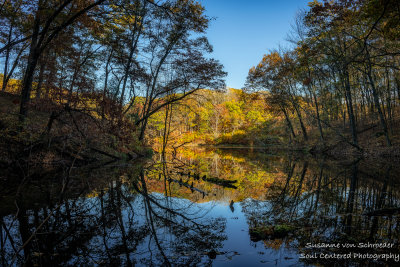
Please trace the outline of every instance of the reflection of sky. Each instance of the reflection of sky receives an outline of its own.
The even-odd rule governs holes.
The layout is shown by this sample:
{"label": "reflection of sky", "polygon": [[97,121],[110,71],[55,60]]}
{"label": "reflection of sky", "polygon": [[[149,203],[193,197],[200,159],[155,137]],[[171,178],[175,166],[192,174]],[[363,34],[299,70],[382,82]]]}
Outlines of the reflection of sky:
{"label": "reflection of sky", "polygon": [[227,82],[227,86],[240,89],[243,85],[249,69],[260,61],[263,55],[272,49],[278,48],[279,44],[286,46],[285,39],[291,28],[291,25],[298,10],[302,8],[307,8],[307,4],[310,0],[250,0],[246,1],[240,0],[199,0],[205,6],[207,15],[217,19],[212,22],[207,35],[214,48],[213,57],[221,61],[228,73]]}
{"label": "reflection of sky", "polygon": [[[226,228],[220,230],[223,230],[222,234],[227,236],[227,240],[223,241],[222,248],[217,251],[221,253],[213,262],[213,266],[257,266],[265,264],[273,265],[277,262],[280,266],[284,266],[294,264],[298,261],[298,255],[293,251],[282,246],[279,250],[266,249],[262,241],[256,242],[251,242],[249,234],[249,227],[244,213],[242,212],[241,203],[234,203],[235,210],[232,212],[228,205],[212,201],[198,204],[185,199],[170,197],[166,197],[158,193],[154,193],[150,195],[158,200],[156,201],[165,207],[172,207],[176,211],[184,212],[184,214],[198,223],[206,225],[219,217],[226,222]],[[168,257],[172,259],[177,259],[183,255],[188,255],[192,251],[176,251],[168,249],[173,247],[173,243],[177,241],[173,235],[170,235],[168,227],[158,227],[157,234]],[[151,251],[156,252],[157,248],[149,236],[140,243],[135,252],[140,266],[140,259],[151,258]],[[131,205],[136,208],[135,210],[136,226],[146,224],[146,213],[143,206],[139,205],[143,201],[143,197],[138,197]],[[125,222],[129,222],[129,217],[126,209],[123,217]],[[154,209],[161,215],[166,212],[153,205]],[[206,263],[208,257],[204,255],[203,259]],[[180,220],[184,224],[185,220]],[[267,202],[262,204],[268,205]],[[179,220],[179,216],[175,218]]]}
{"label": "reflection of sky", "polygon": [[262,241],[256,242],[251,242],[249,234],[249,227],[247,223],[245,214],[242,212],[241,203],[235,203],[234,205],[235,211],[232,213],[228,206],[222,205],[218,205],[211,211],[211,216],[220,216],[226,219],[226,227],[225,232],[228,238],[224,243],[221,251],[228,252],[224,255],[219,255],[213,263],[213,266],[275,266],[276,264],[279,266],[288,266],[298,264],[298,256],[295,251],[288,249],[283,245],[279,250],[267,249]]}

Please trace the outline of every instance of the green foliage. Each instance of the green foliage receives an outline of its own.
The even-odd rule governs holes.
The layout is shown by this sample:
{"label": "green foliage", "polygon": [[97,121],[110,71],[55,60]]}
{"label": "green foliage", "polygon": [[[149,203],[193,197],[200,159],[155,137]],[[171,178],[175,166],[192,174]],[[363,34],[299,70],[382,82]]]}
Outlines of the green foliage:
{"label": "green foliage", "polygon": [[226,144],[245,145],[249,143],[249,141],[245,131],[241,130],[240,130],[230,133],[223,134],[216,138],[216,144]]}
{"label": "green foliage", "polygon": [[[203,89],[196,94],[184,100],[178,105],[174,105],[171,126],[172,130],[169,135],[171,142],[176,144],[185,143],[217,145],[241,145],[248,146],[257,145],[257,146],[280,142],[279,137],[276,133],[271,132],[277,122],[263,94],[252,94],[246,93],[241,90],[231,88],[224,92]],[[165,124],[165,112],[161,111],[151,118],[150,123],[150,137],[158,143],[163,133]]]}
{"label": "green foliage", "polygon": [[264,226],[266,225],[250,228],[249,231],[250,235],[252,239],[252,240],[256,241],[261,240],[266,240],[270,239],[283,238],[287,236],[296,229],[294,226],[287,224],[277,224],[279,225]]}

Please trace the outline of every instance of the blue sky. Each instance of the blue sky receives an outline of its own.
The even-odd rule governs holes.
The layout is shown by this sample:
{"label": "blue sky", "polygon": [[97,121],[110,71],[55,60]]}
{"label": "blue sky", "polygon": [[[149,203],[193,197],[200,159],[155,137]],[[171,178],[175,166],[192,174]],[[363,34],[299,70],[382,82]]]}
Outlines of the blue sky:
{"label": "blue sky", "polygon": [[253,66],[257,64],[268,51],[276,48],[280,45],[285,46],[286,42],[285,39],[291,28],[291,25],[298,10],[307,8],[307,4],[312,0],[202,0],[198,0],[203,4],[206,9],[206,14],[210,17],[214,17],[217,19],[212,21],[208,30],[207,36],[214,49],[212,56],[217,59],[225,66],[225,70],[228,74],[226,81],[227,86],[239,89],[243,87],[248,71]]}

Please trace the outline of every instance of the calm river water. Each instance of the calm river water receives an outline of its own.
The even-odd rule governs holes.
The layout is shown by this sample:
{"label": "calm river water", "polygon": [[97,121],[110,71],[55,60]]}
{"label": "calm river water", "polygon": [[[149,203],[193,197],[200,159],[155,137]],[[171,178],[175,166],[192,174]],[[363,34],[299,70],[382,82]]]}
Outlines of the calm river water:
{"label": "calm river water", "polygon": [[390,265],[399,264],[399,235],[400,180],[398,167],[383,163],[356,162],[341,164],[325,159],[315,159],[302,155],[272,154],[264,150],[236,149],[185,149],[176,154],[167,156],[155,155],[153,159],[134,164],[112,163],[104,167],[94,166],[83,170],[78,168],[70,170],[59,177],[47,177],[38,181],[33,179],[11,186],[0,186],[1,252],[1,265],[52,266],[280,266],[307,266],[324,265],[365,266],[369,264]]}

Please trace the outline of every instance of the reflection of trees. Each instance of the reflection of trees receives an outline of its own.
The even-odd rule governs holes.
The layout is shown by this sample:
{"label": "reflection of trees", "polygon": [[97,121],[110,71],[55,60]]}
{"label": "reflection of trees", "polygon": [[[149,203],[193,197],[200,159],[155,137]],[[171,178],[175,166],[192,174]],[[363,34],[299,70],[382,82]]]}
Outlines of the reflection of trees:
{"label": "reflection of trees", "polygon": [[[208,213],[213,204],[197,204],[177,196],[203,201],[203,191],[209,197],[215,193],[214,188],[225,189],[213,181],[213,175],[201,173],[202,163],[199,159],[187,161],[183,157],[177,166],[161,158],[162,164],[155,163],[143,170],[136,165],[136,169],[117,173],[121,178],[108,182],[97,191],[90,190],[90,197],[75,196],[72,192],[77,191],[88,192],[77,186],[77,178],[71,179],[67,193],[51,197],[60,189],[53,189],[52,194],[45,190],[48,186],[42,186],[43,196],[35,198],[36,203],[25,200],[30,187],[26,184],[26,190],[20,190],[16,201],[18,208],[15,216],[0,209],[1,236],[1,265],[7,266],[15,257],[15,264],[52,266],[77,265],[103,265],[107,266],[140,264],[149,265],[204,265],[211,264],[226,237],[224,233],[226,222],[222,219],[211,219]],[[301,251],[306,243],[332,242],[390,241],[400,236],[397,215],[400,199],[395,169],[385,166],[374,168],[378,173],[368,170],[362,161],[339,168],[326,160],[319,162],[299,160],[293,157],[276,160],[265,160],[265,165],[253,166],[252,157],[242,162],[236,160],[237,167],[229,155],[219,155],[218,170],[231,171],[227,176],[243,182],[234,193],[249,185],[256,184],[257,196],[263,196],[268,201],[259,201],[249,198],[240,203],[251,228],[264,225],[277,226],[284,230],[295,227],[287,241],[295,239]],[[266,179],[242,180],[231,175],[244,173],[248,176],[257,171],[274,175],[274,183],[265,183]],[[277,240],[276,236],[264,243],[268,246],[280,247],[284,240]],[[199,168],[188,168],[188,164],[198,164]],[[251,189],[245,192],[247,197],[253,197]],[[93,184],[81,183],[86,187],[93,188]],[[206,164],[212,163],[213,157]]]}
{"label": "reflection of trees", "polygon": [[[200,263],[205,253],[221,247],[221,242],[227,238],[221,234],[225,228],[225,221],[221,219],[215,219],[209,220],[200,218],[205,215],[205,211],[194,206],[193,203],[183,200],[174,199],[170,197],[164,197],[160,199],[153,195],[149,194],[143,172],[141,172],[139,181],[132,184],[136,191],[140,193],[143,197],[148,220],[154,239],[162,260],[156,258],[158,262],[162,262],[165,265],[171,265],[171,258],[175,258],[173,264],[186,265],[194,265]],[[148,259],[147,263],[156,262],[152,257]],[[163,177],[167,179],[167,171],[163,168],[164,172]],[[170,235],[165,235],[166,230]],[[164,236],[163,240],[160,236]],[[159,235],[159,232],[164,234]],[[211,264],[211,262],[206,263]]]}
{"label": "reflection of trees", "polygon": [[143,170],[137,179],[133,174],[130,183],[136,191],[131,189],[119,180],[110,182],[106,188],[93,197],[78,197],[67,199],[61,202],[50,197],[45,204],[27,203],[23,201],[23,194],[15,201],[18,205],[17,216],[9,215],[1,217],[1,265],[6,266],[11,263],[29,266],[103,265],[110,266],[126,265],[130,266],[140,262],[144,264],[171,265],[180,265],[211,264],[211,260],[206,255],[208,251],[218,249],[225,238],[223,233],[226,223],[222,220],[211,220],[204,217],[207,211],[188,202],[148,192]]}
{"label": "reflection of trees", "polygon": [[[194,201],[221,200],[239,202],[248,197],[259,199],[264,198],[266,189],[271,185],[276,177],[283,173],[276,167],[281,157],[273,157],[257,150],[251,151],[244,149],[222,149],[198,148],[186,148],[178,151],[175,157],[166,157],[166,161],[169,168],[169,182],[166,186],[172,187],[175,192],[179,191],[179,195]],[[199,196],[182,187],[188,186],[195,191],[204,192],[205,200],[196,198]],[[157,175],[162,171],[151,173],[153,180],[157,179]],[[162,160],[161,156],[154,159],[161,165]],[[189,186],[193,184],[195,188]]]}
{"label": "reflection of trees", "polygon": [[294,226],[296,230],[289,235],[297,240],[301,250],[308,243],[331,243],[342,242],[346,243],[359,242],[389,242],[400,238],[398,219],[396,214],[399,210],[400,202],[399,192],[393,180],[395,176],[390,173],[394,170],[389,166],[384,166],[378,174],[362,172],[361,162],[356,162],[347,167],[337,168],[332,168],[324,161],[315,166],[305,163],[290,161],[285,171],[287,175],[286,180],[278,180],[270,190],[274,191],[268,194],[268,201],[261,201],[249,200],[242,203],[242,207],[247,217],[251,229],[263,226],[286,225]]}

